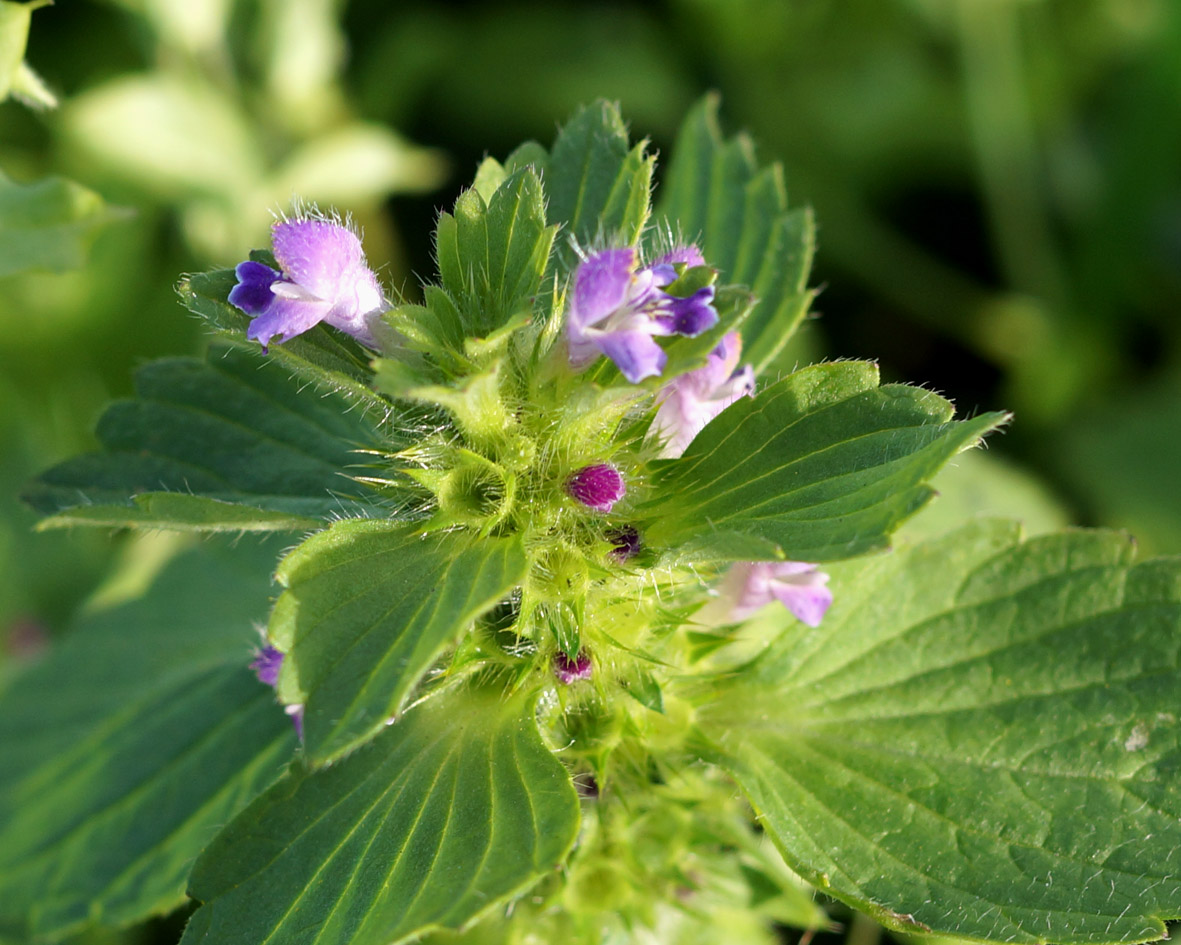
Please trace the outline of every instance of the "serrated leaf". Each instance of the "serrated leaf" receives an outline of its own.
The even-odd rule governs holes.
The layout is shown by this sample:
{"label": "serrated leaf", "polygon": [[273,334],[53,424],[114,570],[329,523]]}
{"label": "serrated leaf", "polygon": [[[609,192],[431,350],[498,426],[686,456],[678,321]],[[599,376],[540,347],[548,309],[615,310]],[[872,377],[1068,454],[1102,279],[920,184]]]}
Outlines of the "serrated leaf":
{"label": "serrated leaf", "polygon": [[[545,178],[549,220],[563,227],[563,239],[556,257],[565,268],[571,268],[578,260],[566,237],[571,237],[582,247],[603,244],[619,246],[637,244],[650,213],[650,194],[655,158],[646,153],[646,140],[632,147],[629,143],[626,126],[616,103],[600,102],[581,108],[560,131],[546,165]],[[524,152],[516,160],[528,160],[533,152]]]}
{"label": "serrated leaf", "polygon": [[344,520],[307,540],[281,563],[277,577],[286,588],[273,611],[269,631],[277,646],[287,653],[279,683],[286,701],[305,703],[304,728],[307,753],[316,764],[326,762],[372,737],[404,707],[413,688],[444,648],[455,641],[476,617],[498,601],[525,577],[526,561],[518,540],[483,540],[475,544],[457,532],[425,537],[410,526],[382,520]]}
{"label": "serrated leaf", "polygon": [[578,802],[568,774],[539,738],[530,696],[505,697],[499,688],[456,691],[417,707],[371,743],[338,764],[318,771],[295,769],[230,824],[197,862],[189,894],[205,903],[194,915],[182,941],[186,945],[255,945],[269,940],[306,945],[393,945],[433,928],[457,928],[533,883],[563,861],[578,831]]}
{"label": "serrated leaf", "polygon": [[[322,393],[338,395],[372,416],[376,423],[387,419],[394,409],[371,388],[373,373],[369,365],[370,353],[349,336],[323,324],[319,324],[282,344],[272,344],[264,356],[303,383],[312,385]],[[186,275],[177,284],[177,292],[187,308],[204,319],[224,344],[235,346],[252,353],[261,352],[258,344],[245,338],[251,317],[228,302],[228,295],[237,282],[234,269]],[[269,254],[251,253],[251,257],[275,266]]]}
{"label": "serrated leaf", "polygon": [[[28,270],[64,271],[83,265],[90,242],[100,227],[126,214],[123,210],[107,206],[98,194],[74,182],[56,177],[49,177],[27,185],[18,185],[0,173],[0,277]],[[18,4],[2,3],[3,8]]]}
{"label": "serrated leaf", "polygon": [[897,927],[1011,942],[1143,942],[1165,935],[1164,919],[1181,916],[1181,752],[1177,696],[1181,688],[1181,558],[1135,562],[1128,538],[1108,532],[1067,532],[1022,542],[1016,525],[984,522],[900,552],[831,568],[836,601],[819,629],[791,626],[753,666],[712,690],[701,720],[720,762],[738,780],[791,866],[822,889]]}
{"label": "serrated leaf", "polygon": [[0,910],[0,927],[22,940],[58,938],[87,924],[124,925],[179,907],[192,862],[214,833],[277,775],[295,747],[294,731],[269,689],[246,668],[257,636],[252,624],[267,612],[269,572],[279,550],[275,545],[207,546],[170,564],[144,598],[91,615],[48,655],[0,696]]}
{"label": "serrated leaf", "polygon": [[[776,543],[792,560],[823,561],[845,558],[884,547],[891,532],[928,500],[933,492],[926,483],[947,460],[1005,420],[1002,414],[988,414],[953,423],[951,403],[931,392],[901,385],[878,386],[877,366],[861,361],[810,366],[730,406],[699,433],[682,458],[660,465],[653,477],[655,498],[640,508],[650,521],[646,537],[654,547],[674,548],[688,541],[701,553],[716,539],[722,557],[731,558],[736,533]],[[752,558],[764,546],[752,542]]]}
{"label": "serrated leaf", "polygon": [[95,524],[190,529],[289,529],[306,527],[309,521],[352,513],[387,514],[376,494],[350,477],[364,461],[358,450],[384,444],[383,434],[359,411],[349,411],[347,400],[299,388],[283,367],[246,350],[215,345],[205,362],[190,358],[171,358],[147,364],[136,373],[137,399],[112,403],[98,423],[97,435],[105,450],[71,459],[43,473],[26,492],[26,499],[43,513],[65,513],[52,524]]}
{"label": "serrated leaf", "polygon": [[750,140],[741,135],[726,142],[717,124],[718,95],[704,97],[688,115],[675,143],[666,180],[660,191],[656,217],[661,223],[653,233],[672,232],[691,242],[698,241],[707,261],[719,269],[721,282],[747,285],[760,300],[742,329],[745,359],[760,373],[778,353],[807,312],[814,293],[806,288],[815,244],[815,224],[810,210],[789,211],[781,166],[777,164],[759,170]]}
{"label": "serrated leaf", "polygon": [[[442,287],[456,304],[465,334],[481,337],[492,333],[521,311],[531,309],[549,259],[555,228],[546,224],[545,201],[539,176],[528,166],[512,174],[496,186],[487,202],[477,187],[469,188],[457,199],[453,214],[441,214],[436,234],[436,251]],[[488,192],[492,182],[487,173],[479,183]]]}

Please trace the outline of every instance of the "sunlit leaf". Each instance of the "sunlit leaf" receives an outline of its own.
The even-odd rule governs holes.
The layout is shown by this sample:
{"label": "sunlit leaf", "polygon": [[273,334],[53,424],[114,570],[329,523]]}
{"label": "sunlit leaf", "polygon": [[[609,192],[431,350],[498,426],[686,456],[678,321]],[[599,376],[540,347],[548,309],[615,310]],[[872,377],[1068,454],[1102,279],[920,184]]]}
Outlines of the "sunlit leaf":
{"label": "sunlit leaf", "polygon": [[404,706],[414,686],[445,647],[454,641],[478,615],[502,598],[525,577],[525,558],[518,540],[485,540],[473,544],[462,535],[446,534],[424,537],[411,527],[386,520],[350,520],[339,523],[307,540],[281,563],[277,577],[286,588],[275,607],[268,631],[278,647],[288,654],[279,683],[286,701],[305,703],[305,733],[308,755],[319,764],[374,736]]}
{"label": "sunlit leaf", "polygon": [[195,867],[189,893],[205,904],[194,914],[183,940],[186,945],[254,945],[266,941],[299,942],[308,945],[391,945],[433,928],[457,928],[552,871],[568,853],[578,829],[578,803],[568,774],[540,739],[534,719],[533,700],[524,694],[507,699],[498,687],[459,690],[417,707],[368,745],[333,766],[316,771],[298,767],[250,806],[215,839]]}
{"label": "sunlit leaf", "polygon": [[835,603],[819,629],[794,624],[746,671],[720,681],[701,717],[716,759],[736,777],[791,866],[819,887],[898,928],[1012,942],[1143,942],[1165,934],[1164,919],[1181,915],[1181,741],[1176,694],[1181,690],[1181,559],[1135,561],[1127,538],[1108,532],[1066,532],[1022,542],[1015,524],[982,523],[893,554],[832,567]]}
{"label": "sunlit leaf", "polygon": [[651,519],[646,535],[652,546],[673,548],[686,541],[703,551],[716,541],[721,558],[731,558],[739,536],[751,536],[752,557],[760,556],[769,540],[795,560],[821,561],[845,558],[886,546],[890,533],[932,496],[929,480],[945,462],[1005,420],[1001,414],[987,414],[963,421],[952,421],[952,405],[932,392],[902,385],[879,386],[876,366],[861,362],[842,362],[808,367],[728,407],[696,437],[682,458],[663,465],[654,476],[655,498],[641,508]]}

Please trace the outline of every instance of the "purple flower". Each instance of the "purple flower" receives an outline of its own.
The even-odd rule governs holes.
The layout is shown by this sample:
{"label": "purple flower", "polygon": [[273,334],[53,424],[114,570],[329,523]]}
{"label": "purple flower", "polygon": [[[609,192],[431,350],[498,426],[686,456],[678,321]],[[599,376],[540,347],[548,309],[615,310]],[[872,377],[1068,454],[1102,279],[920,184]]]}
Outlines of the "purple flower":
{"label": "purple flower", "polygon": [[664,387],[657,396],[659,407],[648,434],[661,442],[660,458],[675,458],[681,456],[698,433],[725,408],[741,397],[754,394],[754,374],[751,365],[736,369],[741,352],[741,337],[738,332],[729,332],[709,355],[704,366],[675,378]]}
{"label": "purple flower", "polygon": [[[268,644],[257,653],[255,659],[248,665],[256,674],[260,682],[272,687],[276,687],[285,654]],[[303,704],[292,704],[283,706],[286,714],[290,716],[298,737],[302,740],[303,734]]]}
{"label": "purple flower", "polygon": [[580,652],[576,658],[572,659],[564,653],[559,652],[555,655],[553,663],[555,675],[562,684],[569,685],[577,681],[591,678],[593,671],[593,665],[589,656],[584,652]]}
{"label": "purple flower", "polygon": [[284,657],[283,653],[269,644],[259,651],[254,660],[250,663],[250,667],[256,674],[260,682],[272,687],[276,686]]}
{"label": "purple flower", "polygon": [[693,246],[672,251],[652,265],[638,270],[637,254],[632,248],[609,249],[591,255],[576,269],[566,329],[570,363],[578,369],[589,364],[602,353],[608,356],[631,383],[660,374],[668,358],[652,336],[676,334],[695,336],[713,326],[719,318],[713,306],[714,288],[706,285],[687,298],[676,297],[663,290],[677,278],[676,264],[699,264],[700,252]]}
{"label": "purple flower", "polygon": [[569,495],[584,505],[596,511],[607,513],[626,493],[626,486],[620,472],[613,466],[606,463],[597,463],[582,468],[573,473],[566,482],[566,490]]}
{"label": "purple flower", "polygon": [[253,317],[247,335],[265,348],[274,337],[284,342],[323,321],[374,347],[376,342],[369,322],[388,307],[376,275],[368,268],[360,240],[350,228],[328,219],[299,219],[274,223],[272,227],[273,252],[281,272],[253,260],[240,263],[235,270],[239,281],[229,294],[229,302]]}
{"label": "purple flower", "polygon": [[778,600],[798,619],[812,627],[819,626],[834,597],[827,586],[829,575],[819,570],[817,565],[803,562],[785,561],[781,562],[751,562],[734,564],[723,581],[718,602],[725,613],[722,619],[729,623],[745,620],[773,600]]}

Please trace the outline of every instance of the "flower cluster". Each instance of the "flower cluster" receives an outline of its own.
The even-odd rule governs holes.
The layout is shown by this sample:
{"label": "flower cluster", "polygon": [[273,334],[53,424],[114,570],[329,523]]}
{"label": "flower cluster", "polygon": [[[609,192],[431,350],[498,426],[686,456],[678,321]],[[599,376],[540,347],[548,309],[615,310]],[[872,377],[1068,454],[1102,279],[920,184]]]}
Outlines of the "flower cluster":
{"label": "flower cluster", "polygon": [[[677,335],[694,337],[716,326],[721,318],[715,304],[714,273],[696,246],[681,246],[643,266],[634,247],[608,248],[586,255],[571,275],[566,297],[565,346],[554,350],[578,371],[605,354],[632,385],[664,373],[669,359],[656,337]],[[299,218],[276,223],[272,229],[274,257],[279,270],[257,261],[245,261],[236,268],[238,283],[229,295],[230,302],[253,317],[247,335],[265,346],[273,340],[286,341],[322,321],[375,348],[378,319],[390,307],[353,231],[336,221],[320,218]],[[741,365],[742,339],[736,330],[725,334],[700,366],[664,380],[650,400],[651,413],[643,449],[652,459],[673,460],[683,455],[700,432],[732,403],[755,392],[753,366]],[[740,622],[771,601],[778,601],[802,622],[816,627],[833,601],[826,574],[809,562],[741,562],[732,566],[698,619],[723,623]],[[587,462],[564,476],[564,494],[597,516],[609,516],[628,491],[625,473],[615,462]],[[536,593],[557,593],[553,588],[583,586],[585,565],[560,548],[539,566]],[[600,535],[611,546],[607,557],[619,566],[637,558],[644,542],[636,525],[605,522]],[[594,666],[584,652],[571,657],[558,653],[553,662],[554,676],[566,684],[590,677]],[[284,654],[268,645],[251,664],[264,684],[276,685]],[[476,457],[487,476],[496,469],[494,459]],[[298,729],[302,706],[288,707]],[[442,479],[453,487],[463,477],[456,473]]]}

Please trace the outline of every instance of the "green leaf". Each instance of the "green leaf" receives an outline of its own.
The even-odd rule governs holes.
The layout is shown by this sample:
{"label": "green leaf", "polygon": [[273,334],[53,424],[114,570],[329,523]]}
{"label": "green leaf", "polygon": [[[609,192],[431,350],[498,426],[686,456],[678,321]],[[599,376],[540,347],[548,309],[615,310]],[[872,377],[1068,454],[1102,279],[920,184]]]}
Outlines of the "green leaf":
{"label": "green leaf", "polygon": [[268,630],[277,647],[287,653],[279,686],[286,702],[305,702],[305,737],[308,756],[317,764],[333,759],[379,732],[390,718],[402,711],[413,688],[445,647],[454,642],[470,623],[523,580],[527,564],[518,540],[482,540],[475,545],[455,532],[423,538],[413,527],[383,520],[351,520],[338,523],[304,542],[280,564],[277,577],[286,588],[277,603]]}
{"label": "green leaf", "polygon": [[477,180],[484,191],[492,191],[488,201],[475,186],[459,196],[452,214],[441,214],[436,235],[436,251],[442,286],[457,305],[465,333],[481,337],[493,332],[520,311],[531,309],[547,265],[556,227],[546,226],[544,197],[539,176],[531,167],[517,171],[493,189],[489,169]]}
{"label": "green leaf", "polygon": [[779,352],[808,311],[814,293],[806,288],[815,244],[815,224],[810,210],[788,211],[782,169],[777,163],[759,171],[751,142],[744,135],[724,142],[717,123],[718,95],[704,97],[688,115],[675,143],[667,177],[660,192],[656,215],[661,224],[653,233],[671,232],[690,242],[697,241],[708,263],[719,268],[721,282],[747,285],[760,300],[742,329],[746,359],[761,373]]}
{"label": "green leaf", "polygon": [[279,547],[208,545],[169,564],[146,597],[89,616],[40,663],[14,682],[0,698],[0,912],[0,936],[7,932],[19,940],[57,938],[90,924],[124,925],[179,907],[192,862],[214,833],[277,775],[295,747],[294,731],[268,687],[260,684],[247,667],[257,637],[252,624],[266,613],[270,570]]}
{"label": "green leaf", "polygon": [[[357,408],[371,415],[375,422],[387,420],[393,411],[391,404],[371,389],[373,374],[369,364],[371,355],[351,337],[322,323],[288,341],[270,346],[266,357],[299,381],[310,384],[323,393],[339,395]],[[245,338],[251,317],[226,301],[237,280],[234,269],[227,269],[187,275],[177,284],[177,292],[188,309],[204,319],[224,343],[256,354],[261,350],[258,344]],[[250,257],[275,267],[269,253],[253,252]]]}
{"label": "green leaf", "polygon": [[182,941],[186,945],[257,945],[262,942],[298,942],[307,945],[392,945],[433,928],[457,928],[551,872],[566,857],[578,829],[578,802],[568,774],[538,737],[532,699],[521,694],[507,700],[499,687],[460,690],[418,706],[372,742],[338,764],[322,770],[295,769],[232,822],[205,851],[195,868],[189,894],[206,903],[195,913]]}
{"label": "green leaf", "polygon": [[49,177],[27,185],[18,185],[0,173],[0,277],[28,270],[64,271],[82,266],[90,243],[97,230],[113,220],[125,215],[124,211],[107,206],[98,194],[74,182],[56,177]]}
{"label": "green leaf", "polygon": [[64,512],[49,524],[96,524],[214,530],[301,529],[311,521],[351,513],[386,514],[375,493],[350,477],[364,461],[357,451],[383,445],[383,436],[361,411],[349,411],[346,399],[299,388],[282,365],[240,348],[214,346],[205,362],[190,358],[172,358],[147,364],[136,373],[137,399],[113,403],[102,416],[96,431],[105,451],[73,458],[45,472],[29,489],[25,498],[43,513]]}
{"label": "green leaf", "polygon": [[[646,536],[653,546],[673,548],[690,541],[698,554],[716,541],[722,559],[731,555],[738,534],[772,542],[794,560],[823,561],[844,558],[885,547],[890,533],[933,495],[926,481],[957,452],[971,446],[1006,418],[999,413],[951,423],[952,404],[932,392],[901,385],[878,386],[877,366],[862,362],[842,362],[808,367],[728,407],[695,438],[682,458],[661,464],[653,476],[656,498],[642,507],[650,522]],[[766,547],[752,543],[752,552]]]}
{"label": "green leaf", "polygon": [[[616,103],[599,102],[580,109],[559,133],[546,166],[545,184],[550,222],[563,225],[563,237],[573,237],[582,248],[599,244],[636,245],[650,214],[650,191],[655,158],[646,153],[646,140],[630,147],[626,127]],[[564,238],[557,257],[566,268],[572,268],[578,257]]]}
{"label": "green leaf", "polygon": [[131,505],[108,505],[76,506],[42,520],[36,527],[40,530],[77,525],[90,525],[114,528],[164,528],[181,531],[228,531],[232,532],[308,530],[319,527],[321,522],[314,518],[176,492],[149,492],[132,496]]}
{"label": "green leaf", "polygon": [[1067,532],[1021,542],[1017,525],[989,521],[893,554],[832,567],[835,602],[818,630],[792,624],[753,666],[712,688],[700,720],[718,761],[738,780],[791,866],[820,888],[897,927],[1009,942],[1143,942],[1165,935],[1164,919],[1181,916],[1181,741],[1177,697],[1181,687],[1181,558],[1135,562],[1128,538],[1108,532]]}

